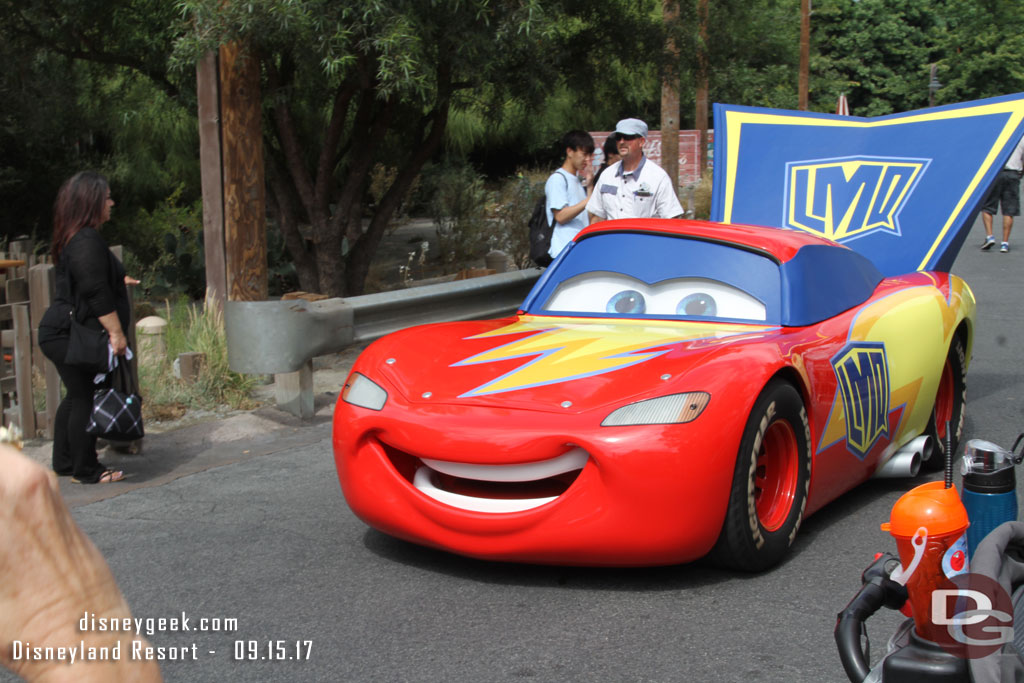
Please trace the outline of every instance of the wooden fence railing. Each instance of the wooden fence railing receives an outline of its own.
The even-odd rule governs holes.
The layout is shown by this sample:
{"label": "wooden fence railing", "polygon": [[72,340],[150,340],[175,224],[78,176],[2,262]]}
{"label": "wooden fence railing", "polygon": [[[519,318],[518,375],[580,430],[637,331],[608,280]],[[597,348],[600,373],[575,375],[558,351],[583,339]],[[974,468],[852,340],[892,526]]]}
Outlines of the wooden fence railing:
{"label": "wooden fence railing", "polygon": [[[55,272],[47,257],[34,254],[34,241],[26,239],[10,241],[7,254],[0,253],[0,399],[2,403],[2,421],[5,426],[18,425],[26,438],[43,437],[52,439],[55,414],[61,398],[61,382],[54,365],[44,357],[38,345],[38,323],[53,300],[55,289]],[[128,330],[129,341],[135,349],[133,319]],[[121,246],[111,248],[121,258]],[[138,372],[133,361],[132,372]]]}

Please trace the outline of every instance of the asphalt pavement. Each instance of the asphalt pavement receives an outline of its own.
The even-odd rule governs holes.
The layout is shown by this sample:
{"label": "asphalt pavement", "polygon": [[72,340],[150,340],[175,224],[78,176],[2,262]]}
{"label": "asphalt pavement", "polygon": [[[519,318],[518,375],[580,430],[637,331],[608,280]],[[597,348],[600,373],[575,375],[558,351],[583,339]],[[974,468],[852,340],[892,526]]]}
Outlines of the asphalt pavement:
{"label": "asphalt pavement", "polygon": [[[549,681],[844,682],[832,635],[836,615],[859,588],[859,575],[877,551],[896,550],[891,537],[878,529],[901,493],[928,479],[870,481],[807,519],[786,562],[759,576],[723,571],[698,563],[673,567],[620,570],[548,567],[481,562],[415,546],[372,531],[350,513],[340,493],[331,450],[330,413],[334,395],[321,394],[317,419],[305,423],[271,408],[149,437],[140,456],[109,456],[109,464],[128,468],[133,476],[123,484],[87,487],[61,482],[76,519],[107,557],[136,617],[152,621],[151,643],[188,659],[161,663],[168,681]],[[1021,364],[1021,301],[1024,290],[1024,227],[1017,225],[1021,248],[1006,254],[979,251],[981,228],[976,226],[953,269],[971,285],[978,301],[978,322],[969,374],[966,438],[982,437],[1008,447],[1024,428]],[[887,611],[868,622],[874,651],[878,654],[902,617]],[[160,631],[157,619],[180,618]]]}

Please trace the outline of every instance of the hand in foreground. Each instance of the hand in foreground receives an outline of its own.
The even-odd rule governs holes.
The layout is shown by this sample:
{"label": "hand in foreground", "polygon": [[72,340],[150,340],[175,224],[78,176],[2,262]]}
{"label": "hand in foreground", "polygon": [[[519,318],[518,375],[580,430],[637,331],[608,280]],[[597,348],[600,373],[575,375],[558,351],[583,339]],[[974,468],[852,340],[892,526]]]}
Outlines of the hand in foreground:
{"label": "hand in foreground", "polygon": [[[132,660],[132,640],[145,641],[132,633],[79,631],[78,624],[85,613],[95,614],[97,618],[128,618],[130,611],[103,556],[74,521],[60,494],[54,475],[9,446],[0,446],[0,532],[0,617],[0,663],[29,681],[160,681],[161,677],[156,661]],[[65,661],[13,661],[13,641],[20,641],[24,647],[82,647],[113,647],[120,642],[121,659],[117,661],[76,661],[73,665]]]}
{"label": "hand in foreground", "polygon": [[140,285],[141,281],[125,274],[124,280],[125,286],[131,286]]}

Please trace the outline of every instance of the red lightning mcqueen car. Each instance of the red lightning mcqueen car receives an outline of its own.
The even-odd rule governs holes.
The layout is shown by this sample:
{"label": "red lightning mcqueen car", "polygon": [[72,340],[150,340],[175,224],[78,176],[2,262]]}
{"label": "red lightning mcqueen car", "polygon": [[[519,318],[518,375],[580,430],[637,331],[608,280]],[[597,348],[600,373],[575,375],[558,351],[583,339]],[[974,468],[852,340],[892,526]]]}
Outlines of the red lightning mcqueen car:
{"label": "red lightning mcqueen car", "polygon": [[368,346],[352,368],[334,413],[333,445],[342,491],[353,511],[375,529],[413,542],[478,558],[543,563],[629,566],[679,563],[709,555],[726,566],[759,571],[782,559],[804,518],[883,468],[910,473],[929,436],[941,443],[949,423],[954,445],[961,434],[975,303],[968,285],[946,272],[920,272],[884,279],[865,256],[803,232],[678,220],[605,221],[586,228],[541,277],[514,318],[417,326],[390,335]]}

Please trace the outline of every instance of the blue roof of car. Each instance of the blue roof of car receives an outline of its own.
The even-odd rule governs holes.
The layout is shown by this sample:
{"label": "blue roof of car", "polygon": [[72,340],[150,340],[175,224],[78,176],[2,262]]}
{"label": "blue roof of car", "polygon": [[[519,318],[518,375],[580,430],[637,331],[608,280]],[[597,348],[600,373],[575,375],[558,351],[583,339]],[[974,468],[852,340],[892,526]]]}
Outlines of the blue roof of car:
{"label": "blue roof of car", "polygon": [[[544,273],[524,302],[522,309],[525,313],[548,315],[566,314],[581,317],[617,317],[613,314],[562,313],[542,308],[562,282],[587,272],[605,271],[624,274],[652,285],[669,279],[687,277],[717,280],[742,290],[765,304],[767,319],[763,322],[788,326],[805,326],[825,320],[866,301],[882,279],[880,272],[863,256],[847,248],[811,239],[784,262],[770,252],[744,242],[731,242],[706,236],[653,231],[648,229],[588,232],[578,237]],[[685,316],[622,315],[628,318],[692,319]]]}

